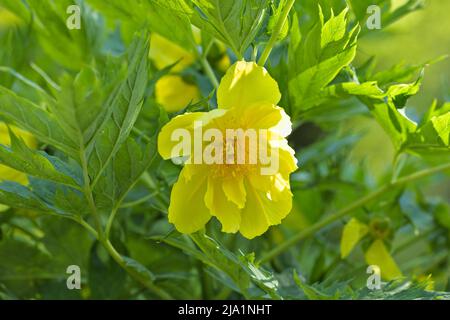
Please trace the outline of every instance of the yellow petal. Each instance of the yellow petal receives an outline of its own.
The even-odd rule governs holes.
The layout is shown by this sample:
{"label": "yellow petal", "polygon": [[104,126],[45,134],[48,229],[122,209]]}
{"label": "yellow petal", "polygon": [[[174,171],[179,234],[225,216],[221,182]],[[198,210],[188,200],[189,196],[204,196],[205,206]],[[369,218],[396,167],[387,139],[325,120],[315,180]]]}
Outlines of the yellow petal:
{"label": "yellow petal", "polygon": [[340,245],[341,251],[341,257],[343,258],[347,257],[359,241],[368,233],[369,229],[367,225],[361,222],[354,218],[352,218],[344,227]]}
{"label": "yellow petal", "polygon": [[275,144],[271,140],[271,146],[276,148],[274,152],[278,153],[279,165],[279,172],[285,176],[286,176],[298,169],[297,163],[297,159],[295,156],[295,151],[288,145],[287,141],[283,139],[279,141]]}
{"label": "yellow petal", "polygon": [[188,106],[190,103],[194,103],[198,101],[200,97],[200,92],[197,86],[193,84],[190,84],[184,81],[183,78],[177,75],[166,75],[159,79],[156,83],[155,87],[155,91],[156,101],[164,107],[167,112],[176,112]]}
{"label": "yellow petal", "polygon": [[211,217],[209,210],[206,206],[204,200],[205,194],[207,190],[207,171],[202,171],[192,176],[187,180],[183,173],[184,167],[178,180],[173,186],[168,214],[169,222],[175,225],[177,230],[182,233],[192,233],[202,229]]}
{"label": "yellow petal", "polygon": [[240,231],[243,236],[249,239],[251,239],[262,234],[267,231],[270,226],[280,224],[283,218],[285,218],[292,208],[292,195],[289,189],[286,189],[280,193],[278,201],[275,201],[269,198],[268,193],[257,189],[249,182],[247,180],[246,187],[247,193],[246,204],[241,213],[241,222]]}
{"label": "yellow petal", "polygon": [[366,262],[370,265],[377,265],[380,269],[382,278],[388,281],[393,280],[397,278],[402,277],[402,273],[394,260],[388,251],[385,245],[382,240],[375,240],[366,252],[365,255]]}
{"label": "yellow petal", "polygon": [[185,134],[191,138],[191,147],[193,147],[194,139],[194,122],[197,122],[203,126],[207,125],[214,118],[222,116],[226,111],[217,109],[209,112],[203,112],[187,113],[175,117],[168,122],[161,130],[158,136],[158,150],[163,159],[168,159],[183,156],[190,156],[192,149],[188,150],[182,150],[183,152],[172,154],[175,147],[183,141],[181,137],[173,137],[174,133],[181,132],[176,130],[180,129],[185,130]]}
{"label": "yellow petal", "polygon": [[290,185],[288,176],[285,177],[279,173],[274,175],[262,175],[256,174],[248,176],[248,179],[253,187],[258,190],[265,193],[271,199],[275,201],[282,199],[285,194],[286,189],[290,191]]}
{"label": "yellow petal", "polygon": [[258,103],[276,105],[279,101],[281,97],[277,82],[271,77],[265,68],[259,66],[253,62],[238,61],[230,68],[222,79],[217,94],[218,104],[219,108],[230,108],[234,107],[241,108]]}
{"label": "yellow petal", "polygon": [[154,63],[158,69],[162,69],[178,61],[179,61],[171,70],[177,72],[184,69],[192,64],[195,60],[194,55],[176,44],[159,35],[154,32],[151,37],[149,57]]}
{"label": "yellow petal", "polygon": [[[179,144],[181,140],[176,142],[172,136],[177,129],[183,129],[187,130],[189,135],[193,134],[194,127],[194,122],[200,119],[206,114],[201,112],[197,112],[195,113],[186,113],[182,115],[177,116],[170,120],[167,124],[163,126],[158,136],[158,150],[163,159],[169,159],[175,157],[172,153],[175,146]],[[177,156],[186,156],[190,155],[190,150],[184,150],[186,151],[176,155]]]}
{"label": "yellow petal", "polygon": [[292,123],[290,118],[287,114],[283,108],[277,107],[276,107],[280,114],[280,119],[275,126],[271,127],[271,131],[278,134],[283,137],[287,137],[292,131]]}
{"label": "yellow petal", "polygon": [[237,232],[239,229],[241,219],[240,210],[236,204],[227,199],[223,190],[222,189],[222,183],[221,179],[217,179],[210,176],[208,180],[208,187],[207,192],[205,196],[205,201],[206,205],[211,211],[211,215],[215,216],[219,220],[222,225],[222,232],[233,233]]}
{"label": "yellow petal", "polygon": [[223,181],[223,190],[228,200],[232,201],[235,204],[240,208],[244,207],[246,199],[246,192],[244,184],[244,180],[242,176],[226,178]]}

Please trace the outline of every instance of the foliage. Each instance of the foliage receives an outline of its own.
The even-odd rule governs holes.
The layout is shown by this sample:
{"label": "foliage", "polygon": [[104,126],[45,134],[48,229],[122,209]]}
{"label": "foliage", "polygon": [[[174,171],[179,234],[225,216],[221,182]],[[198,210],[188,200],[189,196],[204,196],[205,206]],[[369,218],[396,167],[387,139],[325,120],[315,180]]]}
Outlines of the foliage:
{"label": "foliage", "polygon": [[[417,65],[398,64],[382,71],[372,56],[359,64],[358,41],[373,31],[366,29],[367,7],[373,3],[381,6],[383,29],[423,7],[423,1],[411,0],[396,8],[391,0],[365,1],[219,0],[108,0],[76,0],[81,9],[81,30],[66,28],[68,0],[0,0],[0,122],[29,132],[40,142],[37,149],[26,144],[21,136],[10,129],[8,141],[0,141],[0,299],[378,299],[449,299],[450,286],[450,207],[448,194],[450,166],[450,102],[436,100],[420,118],[412,112],[408,100],[419,93],[429,64],[439,64],[442,57]],[[237,234],[224,234],[218,221],[210,221],[204,230],[188,235],[178,233],[167,219],[171,188],[177,180],[181,167],[157,154],[157,137],[162,127],[175,116],[193,111],[209,111],[217,108],[214,89],[226,71],[220,64],[243,59],[258,62],[264,51],[271,54],[265,66],[280,88],[282,106],[293,122],[294,130],[289,139],[299,162],[299,170],[290,177],[294,205],[286,220],[251,241]],[[175,113],[161,105],[154,88],[157,81],[168,74],[197,88],[203,97]],[[160,70],[149,55],[152,36],[161,36],[183,50],[193,61],[179,69],[181,57]],[[382,270],[383,286],[374,292],[366,288],[367,264],[378,264]],[[66,268],[74,264],[82,269],[82,290],[66,290]],[[3,179],[5,167],[27,174],[28,184]],[[382,169],[374,167],[372,160],[382,155]]]}

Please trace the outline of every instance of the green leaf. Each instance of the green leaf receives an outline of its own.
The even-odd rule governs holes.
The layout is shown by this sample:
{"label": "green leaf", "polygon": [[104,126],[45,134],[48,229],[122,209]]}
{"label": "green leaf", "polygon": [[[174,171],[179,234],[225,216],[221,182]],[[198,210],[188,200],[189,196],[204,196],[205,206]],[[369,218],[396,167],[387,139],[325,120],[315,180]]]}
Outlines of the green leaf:
{"label": "green leaf", "polygon": [[125,293],[125,287],[127,274],[107,253],[103,247],[97,242],[95,242],[90,251],[89,267],[88,272],[88,278],[91,294],[91,298],[96,299],[120,299]]}
{"label": "green leaf", "polygon": [[71,138],[75,144],[82,147],[87,145],[91,140],[94,134],[98,131],[100,126],[105,120],[107,113],[108,101],[104,102],[104,92],[108,92],[109,88],[102,85],[100,80],[95,71],[90,68],[84,68],[73,78],[67,74],[64,74],[60,81],[60,89],[56,94],[56,100],[48,99],[49,107],[52,113],[58,121],[60,125]]}
{"label": "green leaf", "polygon": [[[194,25],[215,37],[230,46],[230,47],[238,57],[242,57],[245,52],[257,35],[263,24],[269,4],[269,0],[230,0],[226,1],[214,0],[177,0],[172,2],[168,2],[169,7],[179,12],[188,15],[191,21]],[[161,2],[167,3],[167,1],[157,1]]]}
{"label": "green leaf", "polygon": [[[347,10],[343,10],[338,16],[331,15],[330,19],[325,22],[323,14],[320,9],[318,20],[315,25],[303,38],[297,45],[290,46],[289,51],[289,81],[288,86],[291,97],[292,107],[291,114],[296,118],[301,113],[319,104],[322,100],[323,91],[344,67],[348,66],[355,57],[356,49],[356,41],[359,31],[358,26],[347,32]],[[293,30],[294,34],[299,34],[298,23],[293,25]],[[330,93],[337,88],[330,88]]]}
{"label": "green leaf", "polygon": [[350,98],[356,96],[367,97],[371,99],[375,99],[379,100],[384,98],[386,94],[379,88],[377,83],[373,81],[369,82],[360,83],[352,82],[346,82],[334,84],[328,86],[324,88],[319,92],[315,95],[307,96],[303,101],[303,105],[313,107],[317,107],[325,104],[328,102],[332,102],[338,99],[345,99]]}
{"label": "green leaf", "polygon": [[32,209],[45,212],[50,211],[49,207],[39,198],[30,190],[26,187],[22,185],[14,182],[7,181],[0,184],[0,203],[7,205],[11,207],[28,209]]}
{"label": "green leaf", "polygon": [[440,225],[449,230],[450,230],[450,207],[449,205],[445,203],[441,203],[435,208],[434,213],[435,218]]}
{"label": "green leaf", "polygon": [[142,107],[144,96],[148,81],[148,56],[149,44],[148,40],[143,37],[139,37],[133,43],[130,50],[129,63],[128,67],[129,72],[127,77],[120,86],[113,94],[110,105],[104,124],[98,129],[86,151],[89,159],[89,172],[94,185],[109,163],[127,139],[137,119]]}
{"label": "green leaf", "polygon": [[416,124],[404,115],[398,111],[394,104],[389,101],[377,100],[364,97],[359,98],[369,109],[376,120],[390,137],[395,148],[399,150],[407,139],[408,135],[416,130]]}
{"label": "green leaf", "polygon": [[[206,235],[199,232],[191,235],[191,238],[198,247],[198,248],[180,238],[172,237],[159,237],[154,239],[166,243],[181,250],[188,255],[200,261],[211,268],[208,273],[229,288],[242,294],[246,297],[262,297],[266,295],[275,299],[281,298],[278,293],[278,282],[271,273],[262,269],[254,263],[254,254],[238,256],[226,249],[219,243]],[[251,285],[256,285],[256,288]]]}
{"label": "green leaf", "polygon": [[71,188],[45,180],[41,180],[34,178],[30,178],[30,186],[24,186],[15,182],[5,181],[0,184],[0,203],[15,208],[29,209],[48,214],[63,216],[71,218],[85,215],[88,211],[86,201],[80,192]]}
{"label": "green leaf", "polygon": [[80,180],[79,168],[75,169],[56,157],[50,156],[44,152],[33,150],[27,147],[25,143],[10,130],[9,132],[11,139],[11,147],[0,145],[0,163],[25,173],[39,178],[46,179],[59,183],[78,188],[83,184]]}
{"label": "green leaf", "polygon": [[121,0],[112,0],[108,1],[98,0],[89,0],[90,3],[107,17],[113,20],[119,19],[122,25],[121,32],[126,40],[131,39],[134,32],[143,28],[159,34],[169,40],[190,51],[195,50],[195,43],[191,28],[191,24],[185,10],[191,10],[181,1],[166,1],[154,0],[148,1],[132,0],[125,2]]}
{"label": "green leaf", "polygon": [[88,206],[85,198],[80,191],[64,185],[56,184],[48,180],[43,180],[31,177],[29,179],[29,184],[28,188],[40,199],[46,203],[50,212],[55,214],[73,217],[81,217],[87,215],[89,212]]}
{"label": "green leaf", "polygon": [[55,117],[39,106],[26,99],[20,97],[11,91],[5,88],[0,86],[0,116],[2,117],[8,122],[12,123],[25,130],[33,134],[36,138],[57,148],[73,158],[77,158],[77,146],[72,139],[61,127],[58,123]]}
{"label": "green leaf", "polygon": [[144,266],[140,263],[133,259],[129,257],[122,256],[125,262],[125,269],[136,278],[141,279],[142,282],[147,283],[153,283],[155,279],[155,275]]}
{"label": "green leaf", "polygon": [[416,82],[409,84],[399,84],[390,86],[388,90],[387,89],[387,94],[388,98],[392,101],[396,108],[401,108],[405,107],[407,100],[412,96],[418,93],[423,79],[423,69],[421,73]]}
{"label": "green leaf", "polygon": [[225,272],[239,289],[244,296],[248,296],[249,285],[251,281],[260,289],[267,294],[273,299],[279,298],[279,295],[277,291],[278,283],[270,273],[263,270],[254,264],[254,256],[244,256],[238,257],[211,238],[204,234],[199,233],[191,234],[191,237],[199,248],[200,248],[204,257],[203,262],[218,270]]}
{"label": "green leaf", "polygon": [[104,31],[104,26],[103,21],[86,3],[86,1],[81,0],[76,3],[80,8],[81,29],[69,30],[66,25],[66,20],[69,16],[66,12],[68,7],[75,4],[70,0],[51,1],[47,0],[28,0],[27,4],[31,10],[33,15],[33,27],[39,31],[35,33],[41,47],[49,57],[61,65],[71,70],[79,70],[95,56],[99,54],[102,48]]}
{"label": "green leaf", "polygon": [[313,286],[309,285],[300,278],[296,271],[294,271],[293,276],[294,280],[296,284],[304,293],[309,300],[330,300],[335,299],[337,298],[329,294],[318,289]]}
{"label": "green leaf", "polygon": [[408,135],[407,140],[404,145],[404,148],[418,154],[425,155],[431,152],[439,152],[444,157],[448,157],[450,149],[450,104],[443,105],[441,108],[436,109],[437,103],[433,103],[428,112],[427,112],[416,130]]}
{"label": "green leaf", "polygon": [[94,189],[97,206],[108,211],[113,208],[118,207],[128,192],[140,177],[148,168],[157,156],[156,147],[156,136],[151,141],[143,145],[136,142],[133,138],[129,138],[121,147],[112,159],[102,175],[100,177]]}

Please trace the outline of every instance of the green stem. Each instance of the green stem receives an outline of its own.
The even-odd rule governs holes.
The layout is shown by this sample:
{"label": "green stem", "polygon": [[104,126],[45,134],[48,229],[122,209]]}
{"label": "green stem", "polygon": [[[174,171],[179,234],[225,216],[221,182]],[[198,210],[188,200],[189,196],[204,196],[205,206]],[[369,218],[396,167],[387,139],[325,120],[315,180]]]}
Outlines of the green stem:
{"label": "green stem", "polygon": [[211,66],[207,60],[208,59],[204,56],[205,57],[201,57],[201,63],[206,74],[215,88],[217,89],[219,87],[219,83],[217,79]]}
{"label": "green stem", "polygon": [[105,230],[105,238],[108,239],[110,238],[110,234],[113,224],[115,218],[117,213],[118,209],[117,207],[114,207],[109,216]]}
{"label": "green stem", "polygon": [[313,225],[305,229],[267,253],[261,258],[260,263],[264,263],[270,261],[290,248],[300,241],[312,235],[319,230],[346,216],[355,210],[362,207],[375,199],[379,198],[380,196],[396,187],[404,185],[408,183],[436,173],[450,169],[450,164],[448,163],[443,165],[423,170],[405,177],[399,179],[394,182],[386,184],[378,189],[358,200],[346,207],[330,215]]}
{"label": "green stem", "polygon": [[99,235],[97,231],[88,223],[82,218],[80,217],[67,217],[70,219],[76,222],[82,226],[97,239],[99,239]]}
{"label": "green stem", "polygon": [[100,217],[97,211],[97,207],[96,207],[90,183],[90,180],[88,172],[88,166],[87,161],[85,155],[84,145],[80,142],[80,159],[82,167],[84,184],[84,188],[83,191],[89,206],[91,213],[94,218],[96,224],[96,228],[99,238],[102,239],[103,237],[103,230]]}
{"label": "green stem", "polygon": [[145,196],[134,201],[132,201],[125,203],[120,206],[122,208],[126,208],[133,207],[140,204],[144,203],[156,196],[159,192],[157,191],[155,191]]}
{"label": "green stem", "polygon": [[[148,281],[144,281],[133,273],[129,272],[127,273],[137,281],[141,283],[150,290],[156,295],[162,299],[167,300],[171,300],[174,298],[164,290],[160,288],[153,283]],[[101,241],[101,242],[110,255],[124,270],[128,270],[128,266],[123,258],[117,251],[109,240]]]}
{"label": "green stem", "polygon": [[264,66],[266,62],[269,57],[272,50],[286,22],[289,15],[289,13],[293,6],[295,2],[295,0],[288,0],[287,4],[286,4],[281,13],[279,19],[276,24],[273,31],[271,36],[258,62],[258,65],[263,66]]}

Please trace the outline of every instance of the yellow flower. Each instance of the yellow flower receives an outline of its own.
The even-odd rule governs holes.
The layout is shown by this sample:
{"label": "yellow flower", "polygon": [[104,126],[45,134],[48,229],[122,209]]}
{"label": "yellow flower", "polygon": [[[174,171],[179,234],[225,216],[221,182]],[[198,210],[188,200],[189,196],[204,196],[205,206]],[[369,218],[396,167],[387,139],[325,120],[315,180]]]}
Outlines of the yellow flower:
{"label": "yellow flower", "polygon": [[[27,176],[23,173],[15,170],[9,167],[0,164],[0,181],[6,181],[4,180],[13,181],[23,184],[27,184],[28,182]],[[26,144],[31,148],[37,148],[37,143],[34,137],[29,133],[20,129],[10,126],[13,131],[19,138],[23,139]],[[3,123],[0,123],[0,144],[10,146],[10,138],[7,126]]]}
{"label": "yellow flower", "polygon": [[171,112],[176,112],[184,108],[190,104],[188,103],[193,103],[197,102],[200,98],[200,93],[198,88],[196,85],[185,82],[181,76],[175,75],[167,75],[160,78],[156,83],[155,87],[155,91],[156,101],[163,106],[166,111]]}
{"label": "yellow flower", "polygon": [[[192,233],[202,229],[213,215],[221,222],[223,232],[234,233],[238,232],[250,239],[263,234],[270,226],[280,224],[290,211],[292,206],[292,194],[290,190],[289,175],[297,169],[297,162],[294,156],[294,151],[289,147],[285,138],[291,131],[291,122],[283,109],[277,106],[281,96],[278,86],[265,69],[252,62],[239,61],[231,67],[221,81],[217,94],[219,108],[208,112],[187,113],[176,117],[163,127],[158,138],[158,151],[164,159],[175,158],[183,155],[187,160],[178,180],[173,187],[169,209],[169,221],[182,233]],[[276,154],[278,162],[277,170],[273,172],[264,172],[267,163],[258,158],[255,162],[249,161],[252,153],[259,154],[262,145],[249,143],[249,139],[228,141],[227,131],[232,130],[254,130],[266,133],[265,139],[259,140],[268,143],[271,156]],[[219,146],[223,153],[218,155],[229,160],[231,155],[231,162],[220,162],[209,163],[196,161],[200,154],[206,154],[211,150],[211,146]],[[194,147],[184,148],[174,152],[180,142],[172,139],[176,130],[183,130],[194,136]],[[210,140],[207,144],[201,142],[199,147],[195,136],[199,129],[207,131],[211,129],[227,138]],[[246,161],[242,164],[235,160],[240,150],[245,150],[244,155]]]}
{"label": "yellow flower", "polygon": [[195,60],[195,56],[191,53],[178,45],[159,35],[155,33],[151,36],[150,46],[149,57],[153,62],[158,69],[162,69],[178,61],[179,61],[171,70],[175,72],[178,72],[190,66]]}
{"label": "yellow flower", "polygon": [[374,241],[365,253],[365,258],[368,265],[375,265],[379,267],[381,272],[381,277],[386,280],[389,281],[399,278],[403,276],[401,271],[382,240],[379,239]]}

